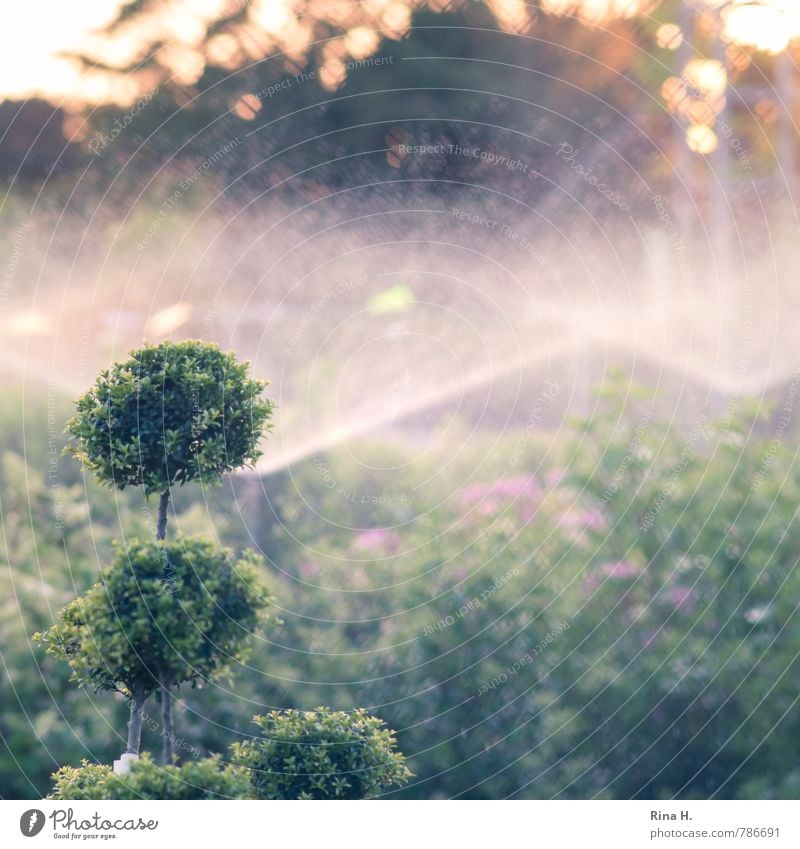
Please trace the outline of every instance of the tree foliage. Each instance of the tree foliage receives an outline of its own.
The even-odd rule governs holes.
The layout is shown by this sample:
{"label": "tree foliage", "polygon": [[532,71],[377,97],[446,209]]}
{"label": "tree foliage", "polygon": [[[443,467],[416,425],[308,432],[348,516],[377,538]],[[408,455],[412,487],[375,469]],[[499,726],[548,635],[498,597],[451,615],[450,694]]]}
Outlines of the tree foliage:
{"label": "tree foliage", "polygon": [[235,562],[232,551],[218,549],[202,538],[186,538],[170,543],[133,542],[119,547],[114,561],[101,572],[101,581],[61,610],[57,624],[36,638],[47,644],[49,652],[71,664],[75,681],[104,690],[118,690],[130,696],[140,685],[146,694],[155,690],[162,679],[175,686],[185,682],[202,682],[229,669],[232,663],[244,660],[252,633],[263,621],[270,599],[260,577],[255,557],[249,554]]}
{"label": "tree foliage", "polygon": [[238,362],[232,353],[223,353],[215,344],[192,340],[148,345],[131,353],[130,359],[102,372],[95,385],[77,401],[77,411],[66,427],[73,440],[70,450],[106,484],[120,488],[142,485],[147,493],[168,491],[172,485],[196,481],[215,484],[223,473],[255,462],[260,455],[258,444],[272,412],[272,403],[260,397],[267,383],[249,377],[249,364]]}
{"label": "tree foliage", "polygon": [[80,767],[64,766],[53,775],[54,786],[47,798],[53,800],[129,800],[146,799],[193,800],[238,799],[249,798],[249,776],[245,770],[223,762],[219,756],[196,760],[190,760],[180,766],[158,766],[146,753],[140,760],[133,763],[129,773],[115,776],[110,766],[93,764],[84,759]]}
{"label": "tree foliage", "polygon": [[373,797],[392,787],[404,784],[411,775],[396,747],[395,736],[380,719],[369,715],[362,709],[351,711],[334,711],[321,707],[313,711],[275,711],[253,718],[261,730],[260,737],[233,745],[235,762],[249,769],[253,796],[260,799],[363,799]]}

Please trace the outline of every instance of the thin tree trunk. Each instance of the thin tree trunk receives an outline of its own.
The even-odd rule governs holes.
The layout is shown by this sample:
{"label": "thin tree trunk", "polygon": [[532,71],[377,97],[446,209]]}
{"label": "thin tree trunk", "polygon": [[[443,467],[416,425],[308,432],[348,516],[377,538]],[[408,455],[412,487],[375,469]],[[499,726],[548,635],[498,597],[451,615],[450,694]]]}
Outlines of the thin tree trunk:
{"label": "thin tree trunk", "polygon": [[[159,677],[162,706],[162,755],[164,765],[169,765],[173,758],[173,743],[174,739],[173,728],[173,702],[168,683],[163,675]],[[156,541],[164,541],[166,534],[166,528],[168,516],[168,507],[171,493],[167,490],[161,494],[159,502],[158,520],[156,536]]]}
{"label": "thin tree trunk", "polygon": [[159,502],[158,519],[156,534],[156,541],[162,541],[165,539],[168,514],[167,514],[170,497],[170,492],[167,490],[161,494]]}
{"label": "thin tree trunk", "polygon": [[159,680],[161,689],[162,709],[162,753],[164,766],[171,764],[174,755],[173,708],[173,699],[167,680],[162,676]]}
{"label": "thin tree trunk", "polygon": [[143,719],[144,719],[143,710],[146,698],[144,684],[139,684],[134,686],[130,703],[130,717],[128,725],[128,736],[126,752],[138,755],[140,750]]}

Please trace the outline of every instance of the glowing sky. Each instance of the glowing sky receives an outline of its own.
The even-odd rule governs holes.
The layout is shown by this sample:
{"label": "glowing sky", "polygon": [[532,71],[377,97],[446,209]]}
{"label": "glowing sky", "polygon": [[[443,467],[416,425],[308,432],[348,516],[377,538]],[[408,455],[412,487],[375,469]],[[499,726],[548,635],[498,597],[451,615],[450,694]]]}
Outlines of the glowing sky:
{"label": "glowing sky", "polygon": [[0,29],[0,96],[24,97],[39,93],[58,95],[75,92],[79,84],[77,66],[55,55],[60,51],[79,49],[92,29],[103,26],[113,18],[121,0],[28,0],[24,2],[4,4]]}
{"label": "glowing sky", "polygon": [[[27,0],[4,8],[0,30],[0,97],[24,97],[38,94],[92,101],[104,100],[113,95],[104,80],[81,78],[75,65],[57,55],[60,51],[85,49],[92,30],[101,27],[113,18],[122,0]],[[800,36],[800,0],[762,0],[762,6],[754,5],[752,0],[737,0],[741,7],[737,9],[735,0],[726,21],[730,36],[763,49],[778,51],[784,49],[789,39]],[[188,19],[192,13],[212,17],[222,0],[181,0],[173,5],[182,16],[174,20],[171,34],[184,33],[188,40],[196,22]],[[606,13],[629,14],[636,6],[637,0],[584,0],[586,16],[593,17]],[[489,4],[501,24],[525,14],[525,4],[519,0],[490,0]],[[573,8],[573,0],[546,0],[545,7],[555,11]],[[284,0],[268,0],[265,7],[276,13]],[[710,6],[726,5],[722,0],[704,0]],[[256,16],[255,23],[263,27],[263,22]],[[198,33],[201,39],[205,28],[201,26]]]}

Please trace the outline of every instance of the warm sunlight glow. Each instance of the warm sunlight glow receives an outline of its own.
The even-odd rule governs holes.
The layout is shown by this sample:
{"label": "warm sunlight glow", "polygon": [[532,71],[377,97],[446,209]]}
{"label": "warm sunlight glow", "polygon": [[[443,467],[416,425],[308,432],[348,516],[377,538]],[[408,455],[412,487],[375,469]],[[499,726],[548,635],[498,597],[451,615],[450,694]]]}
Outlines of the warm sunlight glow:
{"label": "warm sunlight glow", "polygon": [[41,313],[34,311],[26,311],[17,313],[11,317],[8,323],[8,331],[11,336],[25,337],[50,335],[52,331],[52,325],[50,319]]}
{"label": "warm sunlight glow", "polygon": [[651,0],[543,0],[542,7],[545,11],[555,14],[576,14],[587,20],[597,22],[614,17],[631,17],[653,6]]}
{"label": "warm sunlight glow", "polygon": [[255,0],[248,12],[249,18],[268,33],[277,34],[290,23],[292,17],[289,5],[285,0]]}
{"label": "warm sunlight glow", "polygon": [[254,94],[248,93],[241,96],[233,105],[232,110],[236,115],[244,120],[253,120],[260,110],[262,105],[261,100]]}
{"label": "warm sunlight glow", "polygon": [[179,302],[158,312],[151,316],[147,323],[146,328],[147,333],[155,337],[170,333],[176,330],[186,323],[191,315],[192,309],[190,304],[183,302]]}
{"label": "warm sunlight glow", "polygon": [[376,32],[366,27],[358,27],[349,31],[345,38],[345,46],[349,54],[356,60],[365,58],[374,53],[378,46],[380,39]]}
{"label": "warm sunlight glow", "polygon": [[687,64],[684,70],[684,76],[688,83],[704,95],[714,96],[723,94],[727,86],[727,72],[723,65],[717,60],[691,59]]}
{"label": "warm sunlight glow", "polygon": [[118,0],[51,0],[47,3],[33,2],[14,4],[11,22],[0,28],[0,94],[20,97],[31,96],[37,93],[46,93],[57,96],[74,93],[78,82],[78,69],[70,62],[55,55],[62,50],[75,50],[81,47],[88,32],[107,23],[114,18],[119,4]]}
{"label": "warm sunlight glow", "polygon": [[388,6],[382,17],[382,22],[385,26],[387,35],[394,38],[400,38],[407,32],[411,22],[411,11],[405,4],[396,2]]}
{"label": "warm sunlight glow", "polygon": [[688,127],[686,134],[686,139],[688,147],[693,151],[703,155],[709,155],[715,152],[718,147],[718,138],[713,129],[706,125],[702,124],[696,124]]}
{"label": "warm sunlight glow", "polygon": [[488,0],[488,4],[493,13],[496,17],[501,27],[507,31],[520,32],[527,28],[529,21],[529,5],[522,0]]}
{"label": "warm sunlight glow", "polygon": [[[246,61],[258,61],[273,49],[283,50],[291,61],[303,63],[313,34],[312,19],[297,16],[303,10],[334,27],[341,26],[348,56],[357,60],[373,55],[382,37],[401,38],[409,32],[413,11],[424,5],[436,12],[450,7],[445,0],[363,0],[359,3],[331,3],[326,0],[298,4],[291,0],[250,0],[241,21],[227,33],[208,29],[215,20],[241,6],[243,0],[165,0],[153,12],[140,16],[130,25],[123,24],[112,34],[101,33],[126,0],[31,0],[14,6],[12,24],[0,29],[0,97],[51,96],[72,102],[132,101],[139,95],[133,85],[103,78],[102,73],[81,77],[81,68],[59,53],[82,52],[103,63],[121,68],[140,60],[147,45],[162,42],[159,61],[167,67],[179,84],[190,85],[199,80],[207,61],[232,71]],[[800,0],[702,0],[708,10],[707,23],[721,15],[731,67],[741,71],[750,60],[744,48],[754,48],[773,53],[782,51],[800,35]],[[577,15],[593,23],[651,13],[658,4],[655,0],[541,0],[541,6],[520,0],[485,0],[501,28],[511,32],[529,31],[540,11],[550,14]],[[663,49],[675,50],[684,42],[684,34],[676,23],[662,23],[655,32],[655,43]],[[334,60],[322,73],[323,84],[332,91],[343,82],[342,69]],[[721,79],[701,88],[708,93],[724,91]]]}
{"label": "warm sunlight glow", "polygon": [[681,29],[678,25],[671,23],[661,25],[656,33],[656,44],[663,49],[676,50],[683,42],[683,34]]}
{"label": "warm sunlight glow", "polygon": [[191,85],[199,79],[205,67],[205,60],[202,54],[196,50],[177,42],[173,42],[160,49],[156,57],[156,61],[171,72],[174,81],[182,85]]}
{"label": "warm sunlight glow", "polygon": [[722,13],[726,35],[733,41],[754,47],[765,52],[778,53],[784,50],[793,39],[800,37],[800,4],[795,0],[763,0],[763,2],[747,2],[741,0],[724,9]]}

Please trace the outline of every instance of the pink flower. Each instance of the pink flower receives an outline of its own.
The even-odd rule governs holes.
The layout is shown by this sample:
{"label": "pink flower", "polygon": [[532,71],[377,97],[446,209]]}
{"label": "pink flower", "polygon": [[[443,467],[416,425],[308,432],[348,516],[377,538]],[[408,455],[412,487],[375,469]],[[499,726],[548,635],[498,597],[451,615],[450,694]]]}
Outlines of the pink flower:
{"label": "pink flower", "polygon": [[629,561],[614,561],[603,564],[601,571],[607,578],[621,580],[627,580],[635,578],[639,575],[639,568],[633,563]]}
{"label": "pink flower", "polygon": [[585,529],[590,530],[599,530],[605,527],[606,522],[601,512],[595,509],[590,509],[582,512],[580,516],[580,521]]}
{"label": "pink flower", "polygon": [[676,586],[667,590],[664,596],[665,600],[677,608],[686,608],[686,612],[690,612],[694,607],[697,600],[697,593],[693,588],[681,586]]}
{"label": "pink flower", "polygon": [[393,551],[399,546],[399,539],[396,534],[385,528],[377,528],[364,531],[358,534],[355,539],[353,545],[354,549],[360,551],[372,551],[376,550]]}
{"label": "pink flower", "polygon": [[558,520],[558,524],[562,527],[581,533],[590,530],[601,530],[605,525],[605,520],[600,511],[593,509],[586,510],[569,510],[561,514]]}
{"label": "pink flower", "polygon": [[528,521],[534,516],[542,498],[542,490],[533,475],[502,478],[488,484],[473,484],[462,489],[458,496],[463,507],[475,507],[480,514],[489,516],[498,514],[510,506],[517,506],[524,521]]}

